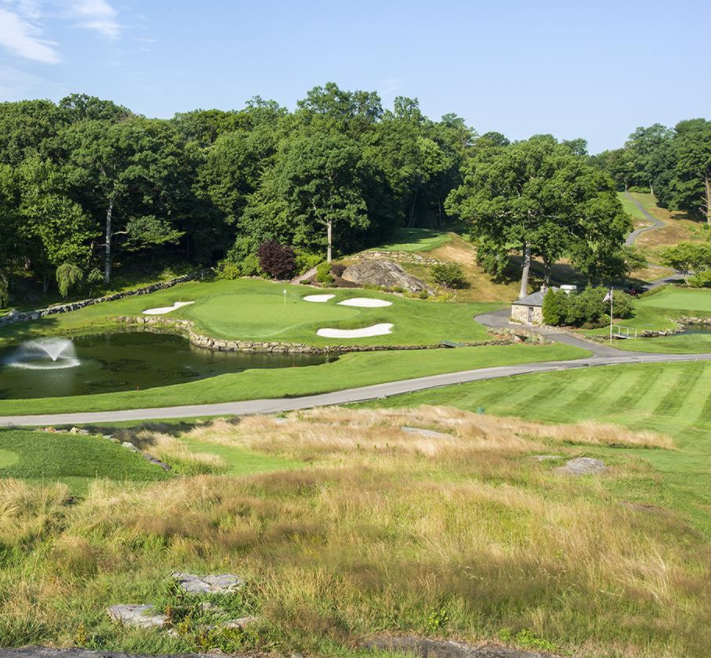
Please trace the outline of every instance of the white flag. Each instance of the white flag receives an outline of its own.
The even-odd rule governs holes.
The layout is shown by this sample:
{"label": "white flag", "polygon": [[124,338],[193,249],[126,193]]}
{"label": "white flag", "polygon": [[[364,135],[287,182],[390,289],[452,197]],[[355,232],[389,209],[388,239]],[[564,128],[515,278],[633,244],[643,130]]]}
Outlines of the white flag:
{"label": "white flag", "polygon": [[603,300],[603,302],[607,302],[612,300],[613,292],[613,291],[611,288],[607,293]]}

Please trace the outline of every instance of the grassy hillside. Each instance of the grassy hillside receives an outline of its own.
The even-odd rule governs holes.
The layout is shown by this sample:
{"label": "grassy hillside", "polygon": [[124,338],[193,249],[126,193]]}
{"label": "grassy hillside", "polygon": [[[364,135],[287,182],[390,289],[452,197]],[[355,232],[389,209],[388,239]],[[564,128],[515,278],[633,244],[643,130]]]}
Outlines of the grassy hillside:
{"label": "grassy hillside", "polygon": [[711,473],[711,399],[708,394],[711,384],[711,364],[701,362],[688,364],[629,365],[586,370],[533,375],[475,383],[403,396],[372,404],[391,407],[431,404],[448,405],[467,410],[485,409],[487,413],[539,420],[553,423],[589,421],[613,423],[623,428],[658,431],[674,438],[680,451],[674,452],[649,451],[644,454],[645,463],[651,464],[661,477],[659,489],[643,499],[646,503],[670,507],[689,518],[711,537],[711,489],[708,484]]}
{"label": "grassy hillside", "polygon": [[[219,444],[299,464],[293,470],[242,477],[199,475],[147,486],[96,482],[85,498],[69,502],[61,486],[36,487],[18,482],[0,483],[8,510],[0,527],[5,556],[0,568],[3,614],[0,619],[2,645],[53,644],[142,653],[173,653],[211,650],[350,657],[375,655],[358,644],[375,633],[408,633],[476,642],[491,640],[585,658],[705,657],[711,640],[707,618],[710,600],[708,542],[671,511],[638,504],[662,495],[663,487],[645,460],[649,454],[675,455],[668,440],[652,433],[616,432],[595,425],[551,427],[428,407],[401,413],[325,409],[292,415],[285,419],[249,418],[236,425],[222,422],[179,436],[195,444]],[[198,573],[234,572],[247,579],[247,588],[235,596],[210,598],[238,615],[255,614],[260,620],[246,632],[206,630],[211,614],[200,605],[206,599],[179,596],[167,577],[176,570]],[[121,629],[108,621],[104,608],[118,602],[152,603],[169,613],[175,633]],[[571,477],[555,472],[556,462],[531,459],[540,454],[603,456],[612,469],[602,477]],[[430,434],[402,431],[402,425],[429,430]]]}

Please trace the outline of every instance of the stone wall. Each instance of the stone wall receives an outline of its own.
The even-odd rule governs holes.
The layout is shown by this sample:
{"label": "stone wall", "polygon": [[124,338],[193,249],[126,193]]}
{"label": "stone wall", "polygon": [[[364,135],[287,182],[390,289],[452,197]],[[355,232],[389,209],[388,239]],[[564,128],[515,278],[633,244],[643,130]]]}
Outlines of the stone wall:
{"label": "stone wall", "polygon": [[[341,353],[407,350],[426,350],[447,348],[442,343],[426,345],[336,345],[318,346],[300,343],[247,341],[215,339],[195,332],[191,321],[159,317],[144,317],[118,317],[117,321],[123,324],[139,327],[150,331],[175,333],[185,336],[195,346],[216,351],[224,351],[254,353],[307,354],[337,354]],[[489,340],[463,343],[457,343],[461,346],[503,345],[513,344],[517,338],[514,332],[503,331],[496,337]]]}
{"label": "stone wall", "polygon": [[541,307],[532,307],[513,304],[511,307],[511,320],[525,324],[529,324],[529,308],[532,308],[531,324],[539,325],[543,325],[543,313]]}
{"label": "stone wall", "polygon": [[95,304],[118,300],[130,296],[148,294],[172,287],[180,283],[204,278],[208,272],[203,271],[194,274],[186,275],[164,282],[160,282],[136,289],[112,294],[107,296],[52,306],[42,309],[26,312],[12,312],[0,319],[0,327],[37,319],[48,316],[75,311]]}
{"label": "stone wall", "polygon": [[358,255],[358,261],[367,260],[389,259],[397,262],[424,265],[433,265],[443,263],[439,260],[434,258],[428,258],[417,253],[399,252],[365,251]]}

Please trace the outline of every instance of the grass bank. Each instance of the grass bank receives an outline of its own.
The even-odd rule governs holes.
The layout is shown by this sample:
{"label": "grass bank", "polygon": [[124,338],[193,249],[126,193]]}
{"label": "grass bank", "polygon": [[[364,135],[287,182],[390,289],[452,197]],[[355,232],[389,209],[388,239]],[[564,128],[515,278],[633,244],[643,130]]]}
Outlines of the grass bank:
{"label": "grass bank", "polygon": [[[679,449],[675,452],[648,451],[644,453],[644,461],[653,466],[660,478],[659,487],[648,493],[647,503],[672,508],[689,519],[707,534],[711,536],[711,489],[708,484],[711,473],[711,399],[708,394],[711,384],[711,364],[701,362],[688,364],[657,364],[616,366],[589,370],[548,373],[481,382],[394,397],[372,405],[380,407],[416,406],[423,404],[447,405],[467,410],[485,409],[487,413],[556,423],[582,421],[613,423],[623,428],[658,431],[674,438]],[[633,449],[630,454],[640,456]]]}
{"label": "grass bank", "polygon": [[[223,422],[186,433],[184,438],[196,444],[219,444],[301,464],[295,470],[242,477],[200,475],[142,487],[97,481],[84,499],[69,502],[61,485],[39,489],[17,481],[0,484],[11,511],[0,524],[4,558],[0,566],[0,641],[3,645],[52,644],[138,653],[176,653],[212,650],[329,656],[373,656],[358,643],[378,631],[479,641],[492,639],[584,658],[705,658],[711,639],[708,620],[710,572],[707,541],[667,509],[649,510],[630,504],[661,488],[657,475],[642,458],[623,449],[634,445],[639,454],[670,452],[663,437],[591,426],[551,427],[429,407],[402,413],[327,409],[290,415],[287,419],[250,418],[236,425]],[[240,614],[256,614],[260,621],[245,632],[206,631],[202,600],[178,596],[167,576],[177,570],[196,573],[235,572],[247,579],[247,588],[234,597],[213,600]],[[109,622],[104,608],[117,602],[151,603],[169,611],[176,633],[122,629]],[[572,478],[556,472],[554,462],[532,460],[532,455],[597,456],[603,451],[612,470],[602,477]],[[404,432],[403,425],[438,433]]]}
{"label": "grass bank", "polygon": [[455,371],[521,363],[582,358],[589,355],[587,351],[563,345],[537,345],[515,344],[506,346],[483,346],[469,348],[361,353],[346,354],[335,361],[323,365],[274,370],[249,370],[239,373],[222,375],[188,383],[145,390],[62,398],[41,398],[22,400],[0,400],[0,415],[18,415],[163,407],[267,398],[295,397]]}

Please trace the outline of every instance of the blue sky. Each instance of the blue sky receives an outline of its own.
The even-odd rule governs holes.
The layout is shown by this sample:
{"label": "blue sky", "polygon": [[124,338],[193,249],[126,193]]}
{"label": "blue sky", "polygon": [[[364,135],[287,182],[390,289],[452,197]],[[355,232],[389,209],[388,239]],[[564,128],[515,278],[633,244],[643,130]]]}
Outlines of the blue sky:
{"label": "blue sky", "polygon": [[455,111],[480,133],[496,129],[517,140],[538,133],[552,133],[560,138],[585,137],[592,152],[621,145],[633,128],[658,122],[673,126],[680,119],[710,115],[711,101],[705,33],[711,17],[709,0],[646,1],[440,0],[354,0],[252,0],[0,0],[0,100],[58,98],[75,91],[112,99],[148,116],[168,117],[179,111],[200,108],[238,109],[255,94],[290,107],[312,87],[333,80],[343,88],[377,90],[388,106],[396,95],[417,96],[425,113],[434,118]]}

